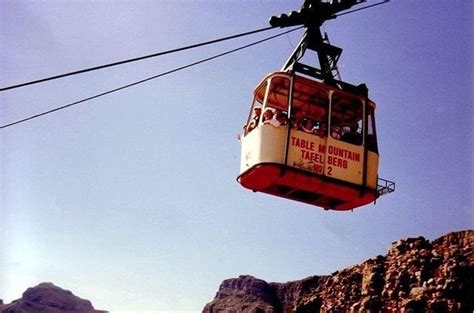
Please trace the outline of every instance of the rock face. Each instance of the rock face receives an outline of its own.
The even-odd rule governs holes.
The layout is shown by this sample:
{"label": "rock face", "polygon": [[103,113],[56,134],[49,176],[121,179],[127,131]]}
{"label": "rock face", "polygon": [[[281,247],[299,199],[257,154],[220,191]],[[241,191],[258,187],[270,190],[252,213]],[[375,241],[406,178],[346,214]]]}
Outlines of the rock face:
{"label": "rock face", "polygon": [[39,313],[62,313],[66,312],[77,313],[93,313],[106,312],[104,311],[99,311],[94,309],[90,301],[82,299],[76,296],[70,291],[64,290],[50,283],[42,283],[37,286],[32,288],[28,288],[23,294],[22,298],[18,299],[7,305],[0,305],[0,313],[28,313],[32,312]]}
{"label": "rock face", "polygon": [[451,312],[474,312],[474,255],[473,251],[474,229],[448,234],[434,241],[429,241],[422,237],[410,238],[393,242],[386,256],[380,255],[363,263],[326,276],[312,276],[302,280],[284,283],[269,283],[251,276],[243,276],[223,281],[213,301],[205,306],[203,313],[232,312],[270,312],[279,313],[294,312],[298,313],[313,312],[430,312],[434,313]]}

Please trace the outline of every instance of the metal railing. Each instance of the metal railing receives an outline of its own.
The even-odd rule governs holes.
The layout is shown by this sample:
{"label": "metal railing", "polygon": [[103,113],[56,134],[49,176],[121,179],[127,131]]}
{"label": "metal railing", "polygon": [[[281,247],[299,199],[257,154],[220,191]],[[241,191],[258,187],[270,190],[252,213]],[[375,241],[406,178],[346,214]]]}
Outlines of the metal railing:
{"label": "metal railing", "polygon": [[377,183],[377,191],[379,195],[380,196],[391,193],[395,191],[395,182],[384,179],[379,177]]}

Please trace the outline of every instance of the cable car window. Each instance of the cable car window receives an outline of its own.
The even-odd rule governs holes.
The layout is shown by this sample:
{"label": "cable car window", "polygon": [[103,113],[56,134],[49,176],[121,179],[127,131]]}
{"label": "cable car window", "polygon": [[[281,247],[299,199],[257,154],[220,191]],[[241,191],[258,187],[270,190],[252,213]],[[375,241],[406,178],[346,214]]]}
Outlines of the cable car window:
{"label": "cable car window", "polygon": [[309,84],[305,81],[296,81],[295,83],[293,95],[293,107],[291,121],[292,128],[322,137],[325,137],[327,126],[327,116],[329,100],[328,93],[326,90],[319,85]]}
{"label": "cable car window", "polygon": [[367,127],[367,134],[366,141],[367,149],[374,152],[378,153],[378,148],[376,135],[375,122],[374,109],[373,105],[369,104],[368,106]]}
{"label": "cable car window", "polygon": [[271,79],[270,89],[267,101],[267,106],[274,107],[272,108],[283,110],[281,111],[286,111],[288,107],[288,97],[290,86],[290,80],[285,77],[276,76]]}
{"label": "cable car window", "polygon": [[254,129],[258,126],[260,119],[262,111],[264,97],[267,84],[266,81],[265,83],[259,86],[255,93],[254,99],[251,108],[248,118],[247,122],[244,126],[244,136],[251,132]]}
{"label": "cable car window", "polygon": [[331,114],[331,129],[330,133],[333,138],[339,140],[355,145],[362,145],[363,115],[363,102],[359,98],[346,94],[335,92],[332,97]]}
{"label": "cable car window", "polygon": [[269,124],[275,127],[283,126],[288,124],[288,119],[287,115],[289,94],[290,84],[290,80],[286,77],[276,76],[271,79],[269,92],[264,109],[262,116],[262,124]]}

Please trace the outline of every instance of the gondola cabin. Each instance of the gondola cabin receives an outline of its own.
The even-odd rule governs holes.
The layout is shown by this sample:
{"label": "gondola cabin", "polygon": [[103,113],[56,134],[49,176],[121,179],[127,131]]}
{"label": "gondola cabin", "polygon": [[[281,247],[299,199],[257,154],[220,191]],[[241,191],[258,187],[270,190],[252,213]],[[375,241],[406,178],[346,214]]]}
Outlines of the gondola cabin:
{"label": "gondola cabin", "polygon": [[254,91],[254,98],[241,141],[241,161],[240,174],[237,179],[242,186],[251,190],[302,202],[328,209],[341,211],[353,209],[375,201],[381,193],[377,186],[379,157],[378,153],[374,114],[376,104],[361,93],[346,91],[293,72],[275,72],[266,76]]}

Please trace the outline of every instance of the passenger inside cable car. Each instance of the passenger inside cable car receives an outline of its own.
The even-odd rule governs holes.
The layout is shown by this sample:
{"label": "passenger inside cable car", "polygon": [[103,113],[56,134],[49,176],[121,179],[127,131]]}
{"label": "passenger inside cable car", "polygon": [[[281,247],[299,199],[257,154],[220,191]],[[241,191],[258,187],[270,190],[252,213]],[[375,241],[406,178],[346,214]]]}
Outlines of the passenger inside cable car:
{"label": "passenger inside cable car", "polygon": [[[243,186],[249,189],[320,206],[327,209],[348,210],[372,202],[378,197],[377,188],[378,156],[374,119],[375,104],[365,96],[344,91],[309,78],[286,72],[279,72],[268,75],[255,89],[253,102],[241,142],[242,146],[241,171],[238,180]],[[279,118],[284,122],[276,122]]]}

